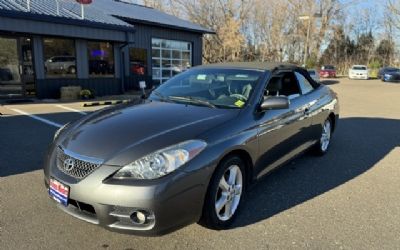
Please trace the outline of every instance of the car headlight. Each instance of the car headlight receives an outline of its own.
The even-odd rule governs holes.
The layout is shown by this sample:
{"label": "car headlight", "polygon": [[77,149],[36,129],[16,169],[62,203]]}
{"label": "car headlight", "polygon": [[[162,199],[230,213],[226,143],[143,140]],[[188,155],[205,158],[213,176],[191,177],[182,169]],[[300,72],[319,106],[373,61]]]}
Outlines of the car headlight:
{"label": "car headlight", "polygon": [[384,77],[386,78],[390,78],[392,76],[388,74],[385,74]]}
{"label": "car headlight", "polygon": [[61,127],[55,132],[53,140],[55,140],[60,134],[69,124],[68,122],[67,124],[66,124]]}
{"label": "car headlight", "polygon": [[123,167],[117,172],[115,173],[113,177],[119,179],[156,179],[171,173],[191,160],[196,156],[207,146],[206,142],[199,140],[189,140],[160,150],[145,156]]}

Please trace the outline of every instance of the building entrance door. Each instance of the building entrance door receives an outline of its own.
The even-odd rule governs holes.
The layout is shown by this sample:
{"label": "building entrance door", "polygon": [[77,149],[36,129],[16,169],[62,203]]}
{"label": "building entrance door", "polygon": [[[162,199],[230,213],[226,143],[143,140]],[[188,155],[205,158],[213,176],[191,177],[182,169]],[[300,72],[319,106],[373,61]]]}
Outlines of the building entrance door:
{"label": "building entrance door", "polygon": [[32,60],[32,52],[31,39],[24,37],[17,37],[1,36],[0,34],[0,98],[17,98],[24,97],[35,94],[34,70]]}

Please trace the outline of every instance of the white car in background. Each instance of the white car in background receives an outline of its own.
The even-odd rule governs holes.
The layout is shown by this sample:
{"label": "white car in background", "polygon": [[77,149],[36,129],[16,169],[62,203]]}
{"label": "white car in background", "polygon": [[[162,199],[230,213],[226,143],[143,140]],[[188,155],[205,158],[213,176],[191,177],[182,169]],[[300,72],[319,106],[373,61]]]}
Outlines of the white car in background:
{"label": "white car in background", "polygon": [[311,77],[315,82],[320,83],[320,76],[317,70],[313,69],[309,69],[308,72]]}
{"label": "white car in background", "polygon": [[363,79],[367,80],[369,79],[368,74],[368,70],[367,66],[363,65],[353,65],[349,71],[349,79]]}

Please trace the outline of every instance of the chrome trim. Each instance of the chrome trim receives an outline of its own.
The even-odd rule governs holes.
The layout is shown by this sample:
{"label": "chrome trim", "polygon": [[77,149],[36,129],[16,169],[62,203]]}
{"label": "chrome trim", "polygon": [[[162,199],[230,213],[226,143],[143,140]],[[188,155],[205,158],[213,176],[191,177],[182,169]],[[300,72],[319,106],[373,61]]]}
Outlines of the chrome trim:
{"label": "chrome trim", "polygon": [[58,146],[58,148],[62,150],[64,153],[65,154],[75,159],[83,161],[94,164],[99,165],[103,164],[105,160],[97,158],[93,157],[90,157],[78,154],[71,151],[62,147],[63,146]]}
{"label": "chrome trim", "polygon": [[[57,148],[56,163],[57,168],[62,172],[74,178],[79,179],[83,179],[92,173],[100,167],[104,161],[100,159],[92,157],[84,156],[58,146]],[[68,163],[69,159],[71,161]]]}

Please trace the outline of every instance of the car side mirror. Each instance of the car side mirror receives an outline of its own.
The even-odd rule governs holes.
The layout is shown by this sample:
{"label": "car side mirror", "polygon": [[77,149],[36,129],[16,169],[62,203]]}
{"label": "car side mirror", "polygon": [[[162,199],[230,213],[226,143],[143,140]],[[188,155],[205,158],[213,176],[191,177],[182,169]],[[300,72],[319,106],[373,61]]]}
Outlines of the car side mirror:
{"label": "car side mirror", "polygon": [[288,97],[284,96],[268,96],[267,98],[266,96],[260,106],[260,110],[262,111],[271,110],[284,109],[288,109],[290,104]]}

